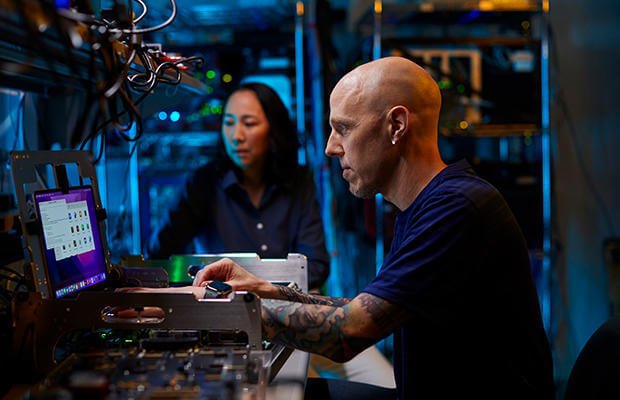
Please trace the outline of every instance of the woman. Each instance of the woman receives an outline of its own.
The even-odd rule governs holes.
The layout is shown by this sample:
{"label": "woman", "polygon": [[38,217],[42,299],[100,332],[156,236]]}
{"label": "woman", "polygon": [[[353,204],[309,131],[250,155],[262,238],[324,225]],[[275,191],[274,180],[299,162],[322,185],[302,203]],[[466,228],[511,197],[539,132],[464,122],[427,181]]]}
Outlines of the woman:
{"label": "woman", "polygon": [[148,247],[150,258],[166,258],[173,254],[186,254],[189,245],[193,243],[192,251],[198,253],[255,252],[262,258],[285,258],[288,253],[301,253],[308,257],[309,289],[321,288],[329,273],[329,260],[324,242],[324,233],[313,179],[309,170],[298,165],[297,152],[299,146],[296,131],[280,98],[272,89],[262,83],[247,83],[239,87],[227,100],[222,121],[220,158],[196,170],[186,182],[185,189],[177,204],[168,214]]}

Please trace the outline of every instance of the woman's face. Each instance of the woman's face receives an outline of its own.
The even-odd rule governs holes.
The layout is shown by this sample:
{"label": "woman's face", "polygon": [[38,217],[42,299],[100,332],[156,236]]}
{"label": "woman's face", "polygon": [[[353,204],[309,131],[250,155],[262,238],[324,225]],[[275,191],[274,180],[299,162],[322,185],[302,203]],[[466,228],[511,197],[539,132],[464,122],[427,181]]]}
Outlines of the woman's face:
{"label": "woman's face", "polygon": [[241,90],[232,94],[225,105],[222,127],[222,133],[226,151],[233,163],[243,170],[258,168],[263,168],[269,149],[269,139],[270,125],[258,99],[255,93],[249,90]]}

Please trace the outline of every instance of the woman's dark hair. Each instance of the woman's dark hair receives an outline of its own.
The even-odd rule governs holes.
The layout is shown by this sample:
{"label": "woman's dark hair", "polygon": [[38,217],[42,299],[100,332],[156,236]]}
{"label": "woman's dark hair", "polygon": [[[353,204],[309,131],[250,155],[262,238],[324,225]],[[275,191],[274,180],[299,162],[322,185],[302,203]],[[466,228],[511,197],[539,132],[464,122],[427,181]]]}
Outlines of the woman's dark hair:
{"label": "woman's dark hair", "polygon": [[[288,110],[277,93],[270,87],[261,83],[253,82],[240,85],[233,93],[246,90],[251,91],[256,95],[270,125],[269,140],[269,149],[265,169],[265,179],[271,181],[282,183],[287,183],[293,178],[295,173],[298,169],[298,154],[299,142],[296,130],[289,116]],[[225,156],[224,164],[228,167],[232,166],[232,162]]]}

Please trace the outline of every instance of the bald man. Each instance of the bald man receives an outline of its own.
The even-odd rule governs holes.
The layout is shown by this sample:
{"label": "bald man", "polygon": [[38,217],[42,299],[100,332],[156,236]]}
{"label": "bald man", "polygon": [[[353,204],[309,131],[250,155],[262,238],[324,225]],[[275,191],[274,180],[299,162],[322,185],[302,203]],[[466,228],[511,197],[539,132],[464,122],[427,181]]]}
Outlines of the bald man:
{"label": "bald man", "polygon": [[354,196],[367,197],[380,193],[399,209],[392,246],[376,278],[354,299],[345,299],[308,295],[258,279],[226,258],[201,270],[194,283],[197,296],[207,280],[224,280],[236,289],[254,291],[264,299],[263,304],[263,330],[272,340],[300,349],[321,354],[340,362],[348,360],[369,346],[393,333],[395,377],[399,399],[481,398],[549,399],[553,397],[552,364],[549,346],[542,324],[536,290],[530,271],[529,258],[523,236],[510,210],[497,190],[476,175],[465,161],[446,166],[440,156],[437,144],[438,121],[441,99],[437,85],[421,67],[403,58],[387,57],[362,65],[343,77],[334,88],[330,98],[330,134],[325,153],[339,159],[343,176]]}

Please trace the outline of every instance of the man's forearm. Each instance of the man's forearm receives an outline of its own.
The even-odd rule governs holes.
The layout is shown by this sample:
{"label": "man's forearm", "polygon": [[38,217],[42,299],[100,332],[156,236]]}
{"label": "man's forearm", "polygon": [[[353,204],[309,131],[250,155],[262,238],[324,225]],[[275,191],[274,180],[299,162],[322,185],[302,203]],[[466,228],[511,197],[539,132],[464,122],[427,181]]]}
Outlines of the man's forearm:
{"label": "man's forearm", "polygon": [[278,293],[277,298],[283,300],[307,304],[311,304],[335,306],[343,306],[349,303],[352,299],[346,298],[331,297],[307,294],[286,286],[279,285],[275,285]]}
{"label": "man's forearm", "polygon": [[263,331],[272,341],[302,350],[320,354],[339,362],[347,361],[367,347],[373,344],[375,340],[371,338],[353,337],[346,335],[346,323],[352,321],[347,315],[347,307],[317,304],[302,304],[298,302],[294,302],[275,300],[262,300]]}

